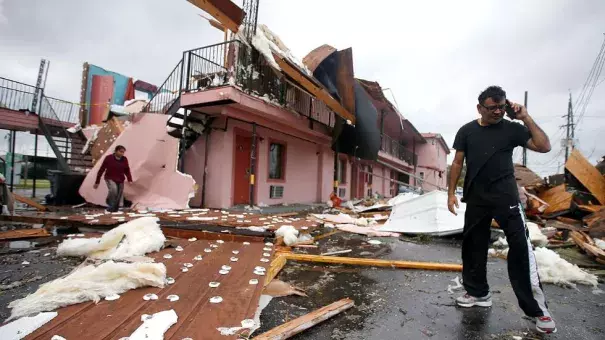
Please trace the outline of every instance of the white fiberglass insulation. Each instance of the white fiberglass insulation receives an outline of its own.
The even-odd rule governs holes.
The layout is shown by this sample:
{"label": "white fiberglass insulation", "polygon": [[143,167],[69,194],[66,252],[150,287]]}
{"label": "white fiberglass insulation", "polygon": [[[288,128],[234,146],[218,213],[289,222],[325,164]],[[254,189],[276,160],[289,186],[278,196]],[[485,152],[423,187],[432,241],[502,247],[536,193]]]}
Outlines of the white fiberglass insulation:
{"label": "white fiberglass insulation", "polygon": [[175,311],[171,309],[172,310],[163,311],[150,315],[144,315],[141,317],[143,324],[132,333],[128,339],[129,340],[163,340],[165,332],[173,325],[177,323],[178,317]]}
{"label": "white fiberglass insulation", "polygon": [[283,240],[286,245],[289,246],[293,244],[297,243],[299,231],[294,228],[293,226],[289,225],[283,225],[274,233],[278,237],[283,237]]}
{"label": "white fiberglass insulation", "polygon": [[23,317],[19,319],[0,327],[0,339],[5,340],[17,340],[22,339],[53,319],[59,314],[55,312],[48,312],[46,313],[40,313],[34,316],[28,317]]}
{"label": "white fiberglass insulation", "polygon": [[597,277],[584,271],[577,266],[561,258],[558,254],[551,250],[543,247],[539,247],[534,250],[539,276],[542,282],[575,287],[575,283],[589,285],[596,287],[598,283]]}
{"label": "white fiberglass insulation", "polygon": [[159,251],[163,246],[166,239],[162,232],[158,223],[159,219],[155,217],[141,217],[125,223],[107,232],[100,238],[80,238],[68,239],[62,242],[58,247],[57,254],[61,256],[86,256],[99,259],[112,259],[116,260],[129,258],[138,256],[142,256],[148,253]]}
{"label": "white fiberglass insulation", "polygon": [[541,230],[538,225],[532,222],[527,222],[527,226],[529,230],[529,235],[531,243],[538,247],[544,246],[548,244],[548,239],[541,231]]}
{"label": "white fiberglass insulation", "polygon": [[12,309],[10,320],[44,311],[52,311],[61,307],[88,301],[98,301],[105,297],[123,293],[129,290],[146,286],[163,287],[166,277],[166,266],[161,263],[117,263],[109,260],[97,266],[89,265],[78,269],[66,276],[47,283],[40,286],[36,292],[22,299],[11,302],[8,307]]}
{"label": "white fiberglass insulation", "polygon": [[[281,69],[276,62],[273,56],[273,52],[287,59],[296,65],[308,75],[312,77],[312,72],[304,65],[302,61],[293,55],[290,50],[277,35],[273,32],[265,25],[263,24],[257,26],[256,33],[252,40],[252,44],[265,58],[270,65],[277,70],[281,70]],[[244,31],[243,25],[238,34]]]}
{"label": "white fiberglass insulation", "polygon": [[454,215],[448,210],[447,203],[447,193],[445,192],[436,190],[399,203],[393,206],[391,214],[389,218],[386,222],[379,230],[384,231],[414,234],[425,234],[441,236],[457,234],[462,232],[464,224],[464,215],[466,206],[463,202],[459,204],[460,208],[456,210],[458,215]]}

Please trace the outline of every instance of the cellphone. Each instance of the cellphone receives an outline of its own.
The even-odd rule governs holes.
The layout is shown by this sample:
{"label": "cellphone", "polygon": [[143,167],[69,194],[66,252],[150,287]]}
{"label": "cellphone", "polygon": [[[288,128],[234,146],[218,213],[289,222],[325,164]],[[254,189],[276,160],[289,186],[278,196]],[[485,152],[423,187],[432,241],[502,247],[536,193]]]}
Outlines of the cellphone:
{"label": "cellphone", "polygon": [[509,100],[507,98],[506,100],[506,107],[505,111],[508,117],[513,120],[516,119],[516,113],[513,108]]}

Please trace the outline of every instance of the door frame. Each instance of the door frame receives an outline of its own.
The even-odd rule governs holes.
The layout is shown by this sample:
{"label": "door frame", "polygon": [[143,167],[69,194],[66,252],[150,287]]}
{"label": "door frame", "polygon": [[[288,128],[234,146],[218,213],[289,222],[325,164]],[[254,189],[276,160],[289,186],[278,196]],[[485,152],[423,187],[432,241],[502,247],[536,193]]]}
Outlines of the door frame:
{"label": "door frame", "polygon": [[[237,136],[246,137],[252,138],[252,131],[245,130],[241,128],[235,127],[233,129],[233,136],[232,159],[232,171],[231,182],[232,186],[231,195],[230,206],[233,207],[235,199],[235,188],[236,160]],[[253,194],[254,196],[254,200],[257,201],[258,199],[259,177],[258,174],[260,173],[259,168],[259,162],[260,136],[257,129],[256,137],[257,139],[255,163],[255,185]],[[247,204],[250,205],[250,202]]]}

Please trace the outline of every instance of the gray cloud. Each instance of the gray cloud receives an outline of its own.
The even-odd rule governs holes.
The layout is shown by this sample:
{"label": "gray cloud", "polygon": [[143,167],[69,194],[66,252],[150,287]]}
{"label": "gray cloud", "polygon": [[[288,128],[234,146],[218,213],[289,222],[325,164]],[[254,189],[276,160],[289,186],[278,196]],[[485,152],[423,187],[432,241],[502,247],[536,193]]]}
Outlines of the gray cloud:
{"label": "gray cloud", "polygon": [[[605,2],[597,0],[485,1],[344,1],[309,0],[305,1],[260,0],[259,22],[267,24],[301,58],[310,50],[325,43],[341,48],[353,47],[356,77],[379,81],[383,87],[391,88],[404,115],[422,131],[441,132],[450,145],[458,128],[476,117],[476,97],[481,90],[492,83],[504,86],[512,100],[522,102],[524,90],[529,91],[529,111],[551,137],[555,149],[547,155],[529,154],[529,166],[541,174],[556,173],[558,162],[563,162],[559,144],[569,91],[577,97],[597,53],[605,30]],[[178,61],[183,50],[215,43],[222,40],[222,34],[198,16],[199,10],[185,1],[156,0],[102,1],[32,0],[26,1],[4,0],[5,24],[0,27],[0,76],[35,83],[39,58],[44,57],[52,61],[47,87],[51,95],[77,101],[79,97],[81,66],[85,61],[160,85]],[[580,150],[593,161],[605,154],[605,144],[596,142],[605,125],[605,82],[596,91],[577,132]]]}

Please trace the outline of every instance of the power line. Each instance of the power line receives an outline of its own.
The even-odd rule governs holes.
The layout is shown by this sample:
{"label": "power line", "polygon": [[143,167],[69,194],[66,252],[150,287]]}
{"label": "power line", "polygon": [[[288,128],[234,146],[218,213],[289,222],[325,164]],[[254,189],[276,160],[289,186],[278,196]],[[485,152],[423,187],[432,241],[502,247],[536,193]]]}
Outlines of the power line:
{"label": "power line", "polygon": [[585,113],[595,88],[598,84],[599,79],[605,62],[605,39],[604,39],[597,57],[594,62],[588,77],[587,78],[579,97],[578,97],[574,106],[579,109],[578,111],[579,113],[577,121],[575,123],[576,127],[580,123]]}

